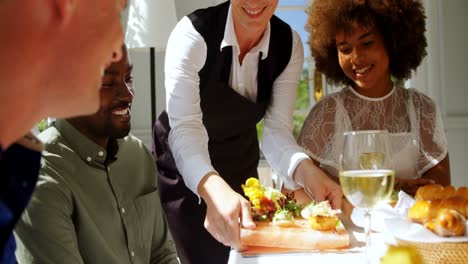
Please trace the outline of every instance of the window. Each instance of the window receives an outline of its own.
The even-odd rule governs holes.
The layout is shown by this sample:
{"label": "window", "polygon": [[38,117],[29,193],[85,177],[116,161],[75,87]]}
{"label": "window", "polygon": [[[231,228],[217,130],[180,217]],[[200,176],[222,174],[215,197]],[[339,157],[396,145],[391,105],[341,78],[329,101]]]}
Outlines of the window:
{"label": "window", "polygon": [[[313,85],[314,76],[313,65],[310,55],[309,45],[307,44],[309,33],[304,29],[307,21],[307,15],[306,10],[309,0],[280,0],[275,14],[284,21],[288,23],[295,31],[297,31],[303,43],[305,59],[304,62],[304,67],[301,79],[298,86],[298,93],[296,101],[296,106],[294,114],[294,135],[297,137],[309,111],[315,102],[314,96]],[[320,82],[322,84],[321,78],[317,78]]]}

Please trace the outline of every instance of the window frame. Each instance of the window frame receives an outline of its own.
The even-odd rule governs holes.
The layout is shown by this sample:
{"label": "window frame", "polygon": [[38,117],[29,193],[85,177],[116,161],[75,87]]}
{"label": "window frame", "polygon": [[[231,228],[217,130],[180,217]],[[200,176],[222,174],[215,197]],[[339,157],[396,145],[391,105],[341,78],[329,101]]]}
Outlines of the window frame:
{"label": "window frame", "polygon": [[[304,58],[304,69],[307,69],[308,75],[307,77],[309,102],[307,109],[294,109],[293,116],[303,116],[305,119],[316,102],[314,98],[314,67],[313,57],[309,55]],[[279,4],[277,8],[275,13],[279,11],[295,11],[306,12],[308,6],[308,2],[304,5],[297,5]],[[325,95],[327,90],[326,89],[326,84],[323,74],[322,83],[323,94]],[[310,48],[306,44],[306,40],[302,39],[302,41],[304,44],[304,49]],[[286,20],[284,21],[294,28],[294,25],[289,21]],[[305,26],[304,24],[300,26]]]}

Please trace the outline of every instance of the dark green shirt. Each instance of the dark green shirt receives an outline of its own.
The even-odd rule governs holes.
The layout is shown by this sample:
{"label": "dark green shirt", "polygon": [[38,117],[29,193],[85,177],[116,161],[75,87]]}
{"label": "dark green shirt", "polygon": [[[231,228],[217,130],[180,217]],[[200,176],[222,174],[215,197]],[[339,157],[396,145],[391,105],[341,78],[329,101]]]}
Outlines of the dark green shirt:
{"label": "dark green shirt", "polygon": [[46,150],[43,155],[42,168],[36,190],[29,205],[15,231],[18,238],[18,249],[16,253],[19,263],[65,263],[69,264],[80,263],[112,264],[127,263],[178,263],[173,243],[167,240],[167,226],[158,194],[155,162],[151,154],[141,141],[130,135],[116,141],[109,141],[116,147],[104,149],[83,135],[65,120],[58,120],[39,136],[46,146]]}

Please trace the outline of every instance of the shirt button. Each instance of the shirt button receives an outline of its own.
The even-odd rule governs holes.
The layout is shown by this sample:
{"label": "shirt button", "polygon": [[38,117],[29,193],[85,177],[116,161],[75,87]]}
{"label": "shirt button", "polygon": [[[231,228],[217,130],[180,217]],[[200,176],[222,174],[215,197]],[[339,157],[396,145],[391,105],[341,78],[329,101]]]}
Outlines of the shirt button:
{"label": "shirt button", "polygon": [[92,158],[91,160],[91,157],[87,157],[86,160],[89,162],[91,162]]}
{"label": "shirt button", "polygon": [[99,151],[98,155],[101,156],[105,155],[104,154],[104,152],[103,151]]}
{"label": "shirt button", "polygon": [[134,257],[135,256],[134,251],[131,251],[131,256]]}
{"label": "shirt button", "polygon": [[239,88],[244,88],[244,83],[240,83],[238,84]]}
{"label": "shirt button", "polygon": [[26,181],[22,181],[21,185],[24,189],[25,188],[28,186],[28,182]]}
{"label": "shirt button", "polygon": [[122,207],[121,210],[122,214],[125,214],[126,211],[124,207]]}

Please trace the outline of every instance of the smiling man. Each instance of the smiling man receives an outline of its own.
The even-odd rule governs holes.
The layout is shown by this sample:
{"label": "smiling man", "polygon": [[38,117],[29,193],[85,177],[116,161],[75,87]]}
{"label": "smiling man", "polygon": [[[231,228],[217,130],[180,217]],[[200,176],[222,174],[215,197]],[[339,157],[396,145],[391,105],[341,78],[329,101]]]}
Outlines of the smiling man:
{"label": "smiling man", "polygon": [[[274,15],[279,0],[231,0],[216,6],[196,11],[181,19],[169,38],[166,55],[165,72],[167,115],[163,113],[155,127],[156,138],[155,147],[159,171],[162,201],[182,263],[227,263],[230,247],[240,247],[240,219],[244,228],[256,228],[251,218],[249,202],[242,196],[241,184],[251,177],[256,177],[260,154],[256,126],[263,118],[262,150],[269,163],[282,176],[288,188],[296,189],[301,185],[318,200],[330,199],[335,208],[341,206],[341,189],[333,182],[314,164],[297,144],[292,134],[294,104],[304,59],[302,43],[297,33]],[[194,245],[193,241],[203,241]]]}
{"label": "smiling man", "polygon": [[150,152],[141,141],[130,135],[130,109],[134,94],[131,73],[131,68],[125,50],[122,60],[109,66],[105,71],[100,92],[100,108],[96,114],[68,119],[59,119],[39,136],[44,142],[46,149],[37,188],[15,231],[18,237],[18,247],[17,256],[20,263],[86,263],[91,264],[116,263],[178,263],[173,243],[167,241],[167,226],[158,195],[155,163]]}

